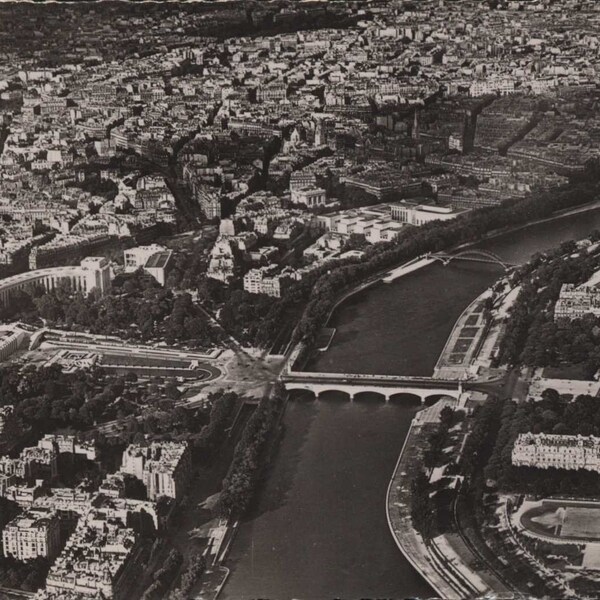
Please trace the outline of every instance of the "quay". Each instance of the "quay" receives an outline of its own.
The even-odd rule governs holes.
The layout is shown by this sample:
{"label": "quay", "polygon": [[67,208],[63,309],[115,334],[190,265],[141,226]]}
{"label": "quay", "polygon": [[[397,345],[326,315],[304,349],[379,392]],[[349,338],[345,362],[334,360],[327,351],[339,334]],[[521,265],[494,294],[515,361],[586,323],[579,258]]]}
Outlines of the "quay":
{"label": "quay", "polygon": [[[451,536],[443,534],[426,541],[413,527],[411,515],[411,481],[422,468],[423,452],[427,436],[422,430],[424,425],[437,423],[442,406],[462,407],[467,395],[460,395],[458,404],[453,398],[443,399],[432,406],[419,411],[412,420],[387,490],[386,501],[386,513],[389,529],[398,547],[406,559],[441,597],[447,599],[463,599],[499,593],[510,593],[506,585],[492,573],[483,573],[473,567],[480,561],[457,535],[452,542]],[[518,294],[519,288],[513,288],[505,281],[504,291],[495,299],[491,289],[487,289],[465,308],[455,324],[435,367],[434,377],[442,379],[474,377],[480,366],[484,366],[489,375],[491,358],[495,351],[502,327],[501,323]],[[490,313],[485,317],[484,305],[488,299],[494,300]],[[466,381],[460,386],[477,391],[477,385]]]}
{"label": "quay", "polygon": [[389,528],[396,544],[406,559],[434,590],[438,596],[447,600],[460,600],[482,596],[494,590],[454,552],[451,557],[444,539],[440,540],[443,536],[427,541],[413,528],[411,517],[410,485],[414,474],[420,469],[421,461],[419,441],[422,426],[428,422],[432,422],[440,409],[439,403],[417,413],[410,426],[389,484],[386,496],[386,515]]}
{"label": "quay", "polygon": [[388,273],[382,280],[385,283],[390,283],[402,276],[418,270],[435,262],[435,259],[427,256],[423,257],[419,257],[399,266]]}

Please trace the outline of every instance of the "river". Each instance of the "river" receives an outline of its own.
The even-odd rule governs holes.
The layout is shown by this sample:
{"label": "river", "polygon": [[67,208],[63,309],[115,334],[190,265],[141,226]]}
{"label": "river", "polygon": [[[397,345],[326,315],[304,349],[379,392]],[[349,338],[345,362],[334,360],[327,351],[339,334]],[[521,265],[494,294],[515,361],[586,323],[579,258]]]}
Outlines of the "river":
{"label": "river", "polygon": [[[288,407],[284,421],[286,432],[257,502],[239,529],[227,562],[232,572],[221,596],[229,599],[270,598],[280,600],[295,598],[426,597],[434,593],[405,560],[392,539],[385,517],[385,492],[415,408],[369,401],[349,403],[334,394],[318,402],[298,393]],[[386,284],[380,283],[352,297],[335,311],[330,323],[337,331],[330,347],[313,361],[310,368],[321,371],[430,375],[454,323],[464,308],[502,273],[498,266],[458,261],[444,267],[440,262]],[[600,226],[600,209],[538,224],[482,242],[478,247],[493,252],[512,264],[526,261],[533,253],[553,247],[566,240],[582,238]]]}

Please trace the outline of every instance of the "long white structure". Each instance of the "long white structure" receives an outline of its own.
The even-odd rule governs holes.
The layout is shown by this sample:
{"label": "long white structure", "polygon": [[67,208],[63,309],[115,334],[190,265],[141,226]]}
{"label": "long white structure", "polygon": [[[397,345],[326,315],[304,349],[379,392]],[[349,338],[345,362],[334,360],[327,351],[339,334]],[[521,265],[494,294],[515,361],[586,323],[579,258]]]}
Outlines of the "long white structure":
{"label": "long white structure", "polygon": [[592,436],[524,433],[519,435],[513,447],[511,459],[514,466],[527,466],[545,469],[552,468],[571,470],[583,469],[592,471],[600,472],[600,438]]}
{"label": "long white structure", "polygon": [[22,291],[29,291],[41,285],[47,292],[53,290],[65,282],[69,283],[74,291],[80,291],[87,295],[94,288],[104,294],[110,287],[111,277],[109,262],[104,257],[87,257],[77,266],[69,266],[40,269],[23,273],[0,280],[0,304],[7,306],[15,292]]}
{"label": "long white structure", "polygon": [[401,201],[391,205],[391,215],[393,220],[413,225],[419,226],[434,221],[444,221],[453,219],[466,211],[462,210],[458,210],[445,206],[437,206],[422,204],[418,204],[407,201]]}
{"label": "long white structure", "polygon": [[[333,391],[345,393],[352,402],[358,393],[368,393],[377,394],[387,401],[393,396],[400,394],[411,395],[419,399],[423,403],[430,399],[447,396],[460,400],[463,392],[463,386],[461,380],[448,380],[439,378],[381,375],[306,372],[292,371],[288,369],[280,377],[287,391],[298,390],[312,392],[318,399],[321,393]],[[287,365],[293,364],[294,360],[291,356]]]}
{"label": "long white structure", "polygon": [[600,288],[586,285],[576,286],[573,284],[563,284],[561,288],[560,295],[555,306],[555,320],[565,318],[570,320],[580,318],[586,314],[600,315]]}

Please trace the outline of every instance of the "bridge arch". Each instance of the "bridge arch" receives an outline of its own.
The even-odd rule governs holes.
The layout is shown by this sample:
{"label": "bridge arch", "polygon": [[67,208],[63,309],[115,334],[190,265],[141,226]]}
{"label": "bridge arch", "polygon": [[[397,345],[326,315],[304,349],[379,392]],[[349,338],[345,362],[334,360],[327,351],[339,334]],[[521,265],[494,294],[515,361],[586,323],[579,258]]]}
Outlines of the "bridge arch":
{"label": "bridge arch", "polygon": [[287,392],[307,392],[314,395],[315,398],[317,398],[318,394],[311,386],[299,384],[286,384],[285,387]]}
{"label": "bridge arch", "polygon": [[397,405],[410,407],[415,406],[420,406],[423,402],[422,397],[417,394],[409,392],[398,392],[390,395],[388,400],[392,403]]}
{"label": "bridge arch", "polygon": [[434,254],[430,254],[429,257],[440,261],[445,265],[447,265],[454,260],[471,260],[477,262],[483,262],[497,264],[506,270],[514,266],[500,257],[500,256],[488,250],[472,249],[467,249],[455,254],[450,254],[442,252]]}
{"label": "bridge arch", "polygon": [[316,394],[317,399],[322,400],[326,400],[336,402],[353,400],[353,396],[352,392],[346,390],[340,389],[329,388],[325,389],[319,390]]}
{"label": "bridge arch", "polygon": [[433,394],[430,394],[425,397],[424,402],[425,406],[431,406],[436,403],[440,400],[444,398],[452,398],[456,400],[458,398],[452,394],[446,393],[437,393]]}
{"label": "bridge arch", "polygon": [[511,265],[502,259],[501,257],[494,253],[486,250],[467,250],[457,253],[454,258],[469,258],[469,257],[490,259],[488,261],[495,262],[507,270]]}
{"label": "bridge arch", "polygon": [[378,390],[362,390],[354,393],[354,400],[358,402],[371,403],[375,403],[386,402],[388,399],[388,395],[382,391]]}
{"label": "bridge arch", "polygon": [[308,402],[313,402],[318,399],[318,395],[314,390],[305,388],[298,387],[296,388],[286,390],[292,395],[291,398],[294,402],[301,402],[299,403]]}

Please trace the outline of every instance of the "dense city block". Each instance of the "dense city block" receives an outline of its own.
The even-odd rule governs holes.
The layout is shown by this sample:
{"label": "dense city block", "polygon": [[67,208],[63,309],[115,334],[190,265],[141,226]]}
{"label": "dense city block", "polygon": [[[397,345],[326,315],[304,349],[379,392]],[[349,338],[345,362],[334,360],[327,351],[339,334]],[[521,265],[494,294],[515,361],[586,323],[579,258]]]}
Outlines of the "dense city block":
{"label": "dense city block", "polygon": [[[383,400],[411,423],[386,493],[385,488],[368,490],[386,513],[393,552],[422,578],[395,595],[421,595],[426,582],[442,598],[524,593],[540,597],[596,597],[600,588],[600,233],[591,224],[580,236],[563,231],[534,253],[495,251],[493,241],[520,231],[524,240],[535,236],[527,226],[590,214],[590,224],[600,192],[600,6],[592,0],[228,0],[222,2],[3,2],[0,6],[0,597],[34,597],[37,600],[235,598],[237,563],[227,562],[231,547],[241,548],[255,522],[258,546],[264,514],[276,515],[300,479],[303,444],[296,439],[276,500],[267,504],[261,495],[284,451],[291,403],[312,411],[309,421],[326,418],[311,402],[341,396],[355,406]],[[411,300],[425,306],[462,288],[461,277],[487,282],[467,299],[466,291],[443,348],[432,333],[444,317],[436,313],[399,353],[408,356],[420,340],[439,357],[431,375],[422,364],[414,374],[382,366],[356,341],[349,363],[335,362],[335,346],[358,339],[365,295],[389,285],[390,295],[411,278],[438,268],[456,273],[456,279]],[[318,578],[305,566],[280,561],[287,585],[297,584],[291,571],[304,569],[319,597],[333,594],[325,565],[317,566],[327,546],[308,536],[286,542],[314,552]],[[265,597],[255,580],[254,531],[245,552],[252,576],[241,585],[244,597]],[[352,296],[357,330],[346,331],[336,312]],[[419,326],[405,298],[391,320]],[[342,482],[352,474],[317,469],[320,478]],[[377,597],[378,591],[356,587],[356,597]],[[361,437],[341,426],[327,435]],[[366,568],[352,557],[344,574]]]}

